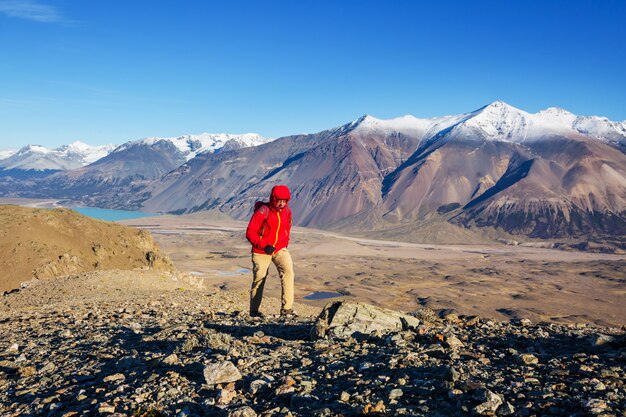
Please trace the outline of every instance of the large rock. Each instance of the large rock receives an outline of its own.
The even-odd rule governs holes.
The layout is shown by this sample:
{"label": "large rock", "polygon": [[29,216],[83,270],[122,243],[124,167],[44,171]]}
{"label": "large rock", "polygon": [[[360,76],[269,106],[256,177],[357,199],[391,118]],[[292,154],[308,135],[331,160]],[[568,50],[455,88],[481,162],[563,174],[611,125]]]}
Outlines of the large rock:
{"label": "large rock", "polygon": [[312,338],[319,338],[331,337],[340,338],[347,338],[356,334],[370,334],[375,331],[397,331],[419,326],[420,322],[417,318],[401,312],[376,307],[368,304],[347,301],[331,302],[326,305],[318,317],[312,332]]}

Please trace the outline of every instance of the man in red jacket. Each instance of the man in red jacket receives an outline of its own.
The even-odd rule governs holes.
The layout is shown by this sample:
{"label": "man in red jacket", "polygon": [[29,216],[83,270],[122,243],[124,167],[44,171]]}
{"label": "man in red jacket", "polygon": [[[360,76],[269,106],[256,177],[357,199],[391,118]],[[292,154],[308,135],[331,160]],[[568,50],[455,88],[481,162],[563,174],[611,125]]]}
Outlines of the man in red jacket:
{"label": "man in red jacket", "polygon": [[287,249],[292,221],[291,211],[288,205],[290,198],[290,191],[286,185],[277,185],[272,189],[269,203],[263,204],[255,210],[247,228],[246,236],[252,247],[253,281],[250,296],[250,315],[254,317],[263,317],[259,310],[261,304],[264,286],[268,275],[270,263],[274,263],[278,271],[282,288],[280,316],[285,317],[290,317],[294,316],[292,309],[294,298],[294,275],[292,259]]}

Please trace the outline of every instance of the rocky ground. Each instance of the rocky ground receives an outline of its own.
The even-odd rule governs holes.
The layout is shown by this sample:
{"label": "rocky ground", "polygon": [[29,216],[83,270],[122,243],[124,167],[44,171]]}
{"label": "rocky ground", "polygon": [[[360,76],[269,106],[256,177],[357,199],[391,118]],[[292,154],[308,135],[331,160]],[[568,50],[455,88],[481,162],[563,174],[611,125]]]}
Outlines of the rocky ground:
{"label": "rocky ground", "polygon": [[306,416],[399,415],[422,416],[508,415],[519,416],[626,416],[626,345],[622,329],[604,329],[583,325],[533,323],[527,320],[500,322],[474,317],[461,317],[443,312],[441,318],[428,309],[412,313],[416,319],[402,329],[356,334],[352,337],[319,339],[311,337],[320,308],[298,305],[299,318],[282,320],[272,315],[279,307],[276,299],[263,301],[267,319],[251,319],[246,313],[247,293],[200,289],[176,275],[151,271],[113,272],[88,273],[39,282],[0,299],[0,415],[5,416],[31,415],[60,416]]}

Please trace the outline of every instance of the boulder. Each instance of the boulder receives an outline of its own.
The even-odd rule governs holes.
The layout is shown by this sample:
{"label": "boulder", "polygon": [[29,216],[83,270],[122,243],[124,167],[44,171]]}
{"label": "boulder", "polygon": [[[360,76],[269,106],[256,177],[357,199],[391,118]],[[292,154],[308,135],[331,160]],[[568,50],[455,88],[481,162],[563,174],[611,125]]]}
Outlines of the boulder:
{"label": "boulder", "polygon": [[419,326],[420,322],[416,317],[400,312],[376,307],[368,304],[348,301],[338,301],[327,304],[318,317],[312,330],[312,338],[319,338],[333,337],[343,339],[360,334],[370,334],[376,331],[384,332],[405,330]]}

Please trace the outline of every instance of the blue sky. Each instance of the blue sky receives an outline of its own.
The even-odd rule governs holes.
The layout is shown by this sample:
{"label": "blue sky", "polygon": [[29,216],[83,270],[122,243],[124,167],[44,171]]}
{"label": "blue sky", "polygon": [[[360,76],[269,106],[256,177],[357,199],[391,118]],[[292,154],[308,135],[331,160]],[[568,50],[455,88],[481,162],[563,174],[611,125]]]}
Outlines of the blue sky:
{"label": "blue sky", "polygon": [[15,148],[30,143],[53,147],[79,140],[91,144],[118,143],[150,136],[175,136],[188,133],[217,132],[237,133],[254,132],[270,137],[314,132],[349,122],[366,113],[383,119],[409,114],[422,118],[468,112],[498,99],[530,112],[557,105],[578,114],[606,116],[613,120],[626,120],[626,1],[309,1],[162,1],[0,0],[0,148]]}

